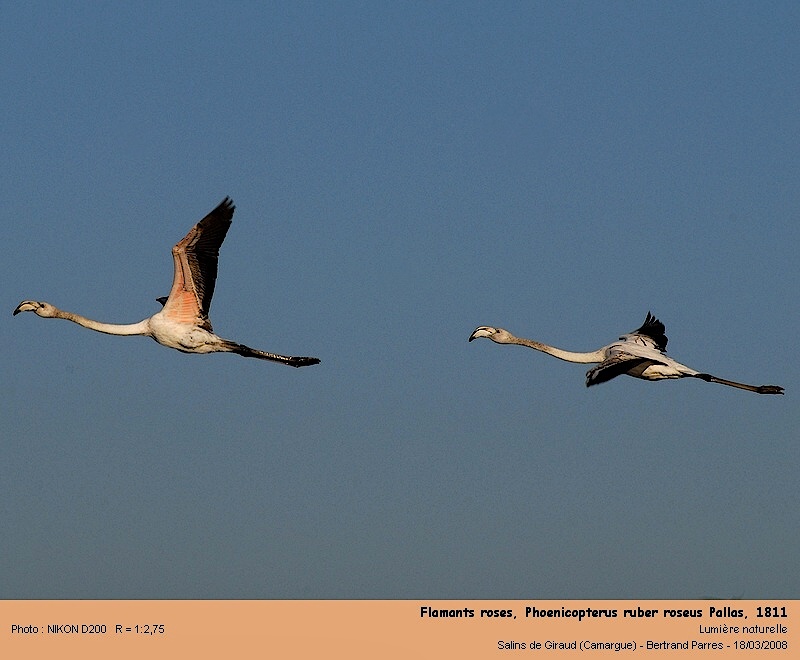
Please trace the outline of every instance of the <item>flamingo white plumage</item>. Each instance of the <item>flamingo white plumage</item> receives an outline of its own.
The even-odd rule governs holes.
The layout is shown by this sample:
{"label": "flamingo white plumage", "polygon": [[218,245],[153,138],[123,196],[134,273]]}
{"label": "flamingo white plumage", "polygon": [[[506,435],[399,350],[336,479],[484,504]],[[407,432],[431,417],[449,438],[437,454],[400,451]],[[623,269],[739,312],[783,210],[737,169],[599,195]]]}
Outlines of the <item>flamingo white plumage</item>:
{"label": "flamingo white plumage", "polygon": [[505,329],[480,325],[469,337],[469,341],[484,337],[501,344],[516,344],[531,348],[568,362],[589,364],[598,363],[586,373],[586,387],[602,383],[623,374],[646,380],[674,379],[691,377],[742,389],[761,394],[784,394],[784,388],[776,385],[753,386],[716,377],[710,374],[697,371],[674,360],[665,354],[667,342],[664,325],[648,311],[644,324],[636,330],[620,336],[619,340],[597,350],[589,352],[575,352],[562,350],[533,340],[516,337]]}
{"label": "flamingo white plumage", "polygon": [[66,319],[86,328],[108,334],[129,336],[134,335],[149,336],[161,345],[187,353],[231,352],[243,356],[273,361],[295,367],[317,364],[320,360],[314,357],[295,357],[261,351],[214,335],[208,315],[217,275],[219,249],[231,224],[235,206],[227,196],[218,206],[192,228],[186,236],[172,248],[174,271],[172,287],[169,296],[156,299],[164,306],[159,312],[137,323],[129,324],[113,324],[99,322],[74,313],[61,310],[46,302],[24,300],[15,308],[13,315],[30,310],[41,317]]}

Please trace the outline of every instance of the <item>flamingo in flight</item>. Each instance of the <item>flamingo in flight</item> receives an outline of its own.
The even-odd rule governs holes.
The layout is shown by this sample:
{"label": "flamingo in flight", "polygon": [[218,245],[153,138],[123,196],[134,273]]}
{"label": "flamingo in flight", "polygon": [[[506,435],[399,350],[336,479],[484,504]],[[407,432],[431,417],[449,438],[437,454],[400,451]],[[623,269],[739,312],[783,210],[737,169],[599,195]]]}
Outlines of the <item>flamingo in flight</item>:
{"label": "flamingo in flight", "polygon": [[742,389],[761,394],[784,394],[784,388],[776,385],[753,386],[720,378],[707,373],[699,372],[672,359],[665,353],[667,342],[664,324],[649,312],[642,327],[628,334],[624,334],[615,342],[592,352],[572,352],[553,347],[533,340],[516,337],[505,329],[480,325],[469,337],[469,341],[484,337],[501,344],[519,344],[569,362],[589,364],[599,363],[586,373],[586,387],[605,382],[619,375],[625,374],[647,380],[673,379],[691,377]]}
{"label": "flamingo in flight", "polygon": [[243,356],[273,361],[295,367],[313,365],[320,362],[318,358],[288,356],[258,350],[214,335],[208,315],[217,275],[219,249],[231,224],[235,206],[228,196],[218,206],[192,228],[186,236],[172,248],[174,271],[172,287],[168,296],[156,299],[164,306],[158,313],[137,323],[129,324],[102,323],[71,312],[61,310],[49,303],[25,299],[14,310],[13,315],[30,310],[41,317],[66,319],[86,328],[107,334],[129,336],[135,335],[148,336],[160,344],[187,353],[231,352]]}

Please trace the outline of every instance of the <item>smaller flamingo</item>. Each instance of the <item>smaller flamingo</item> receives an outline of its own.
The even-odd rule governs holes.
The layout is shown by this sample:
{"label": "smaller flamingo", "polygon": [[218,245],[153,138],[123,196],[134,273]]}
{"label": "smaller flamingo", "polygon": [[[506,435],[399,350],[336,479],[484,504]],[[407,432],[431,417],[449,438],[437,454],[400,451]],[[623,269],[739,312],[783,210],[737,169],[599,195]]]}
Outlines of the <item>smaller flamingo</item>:
{"label": "smaller flamingo", "polygon": [[784,388],[776,385],[765,385],[755,386],[727,380],[705,373],[699,372],[676,361],[666,355],[667,338],[664,325],[648,311],[644,324],[633,332],[620,336],[619,340],[595,351],[589,352],[573,352],[560,349],[532,340],[516,337],[504,329],[480,325],[469,337],[469,341],[484,337],[501,344],[516,344],[528,347],[569,362],[587,364],[600,363],[586,373],[586,387],[605,382],[619,375],[625,374],[647,380],[673,379],[691,377],[742,389],[761,394],[784,394]]}

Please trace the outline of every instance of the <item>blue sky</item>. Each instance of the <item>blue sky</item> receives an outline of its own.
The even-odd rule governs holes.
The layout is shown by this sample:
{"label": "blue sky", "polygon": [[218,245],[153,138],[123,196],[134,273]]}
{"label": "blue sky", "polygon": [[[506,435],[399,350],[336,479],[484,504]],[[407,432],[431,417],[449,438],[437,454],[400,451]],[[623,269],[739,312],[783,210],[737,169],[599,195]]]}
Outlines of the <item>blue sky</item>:
{"label": "blue sky", "polygon": [[[799,7],[794,3],[368,3],[14,3],[0,9],[5,243],[2,273],[4,364],[0,458],[0,598],[651,598],[800,596],[800,500],[796,355],[800,187]],[[231,355],[187,356],[143,338],[109,337],[60,321],[10,315],[19,300],[33,297],[105,322],[130,323],[154,314],[172,282],[170,247],[227,194],[238,207],[223,248],[211,317],[217,334],[264,350],[321,357],[321,365],[297,370]],[[783,384],[786,397],[765,397],[698,381],[649,383],[625,377],[587,390],[585,369],[523,348],[466,340],[477,325],[494,325],[571,350],[592,350],[639,326],[649,309],[666,323],[673,358],[734,381]]]}

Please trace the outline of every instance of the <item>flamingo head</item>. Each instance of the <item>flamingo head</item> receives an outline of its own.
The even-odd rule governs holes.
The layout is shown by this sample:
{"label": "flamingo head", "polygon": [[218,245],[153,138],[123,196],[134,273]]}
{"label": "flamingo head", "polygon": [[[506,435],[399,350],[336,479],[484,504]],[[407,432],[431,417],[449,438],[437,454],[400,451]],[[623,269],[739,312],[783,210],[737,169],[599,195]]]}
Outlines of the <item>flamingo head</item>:
{"label": "flamingo head", "polygon": [[13,316],[21,312],[31,311],[36,313],[38,316],[46,318],[52,318],[57,316],[57,309],[49,303],[29,300],[25,300],[18,305],[13,312]]}
{"label": "flamingo head", "polygon": [[513,335],[505,329],[487,326],[480,326],[470,335],[469,340],[470,342],[475,339],[483,337],[488,338],[497,343],[511,343],[510,341],[513,337]]}

